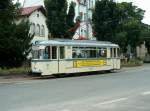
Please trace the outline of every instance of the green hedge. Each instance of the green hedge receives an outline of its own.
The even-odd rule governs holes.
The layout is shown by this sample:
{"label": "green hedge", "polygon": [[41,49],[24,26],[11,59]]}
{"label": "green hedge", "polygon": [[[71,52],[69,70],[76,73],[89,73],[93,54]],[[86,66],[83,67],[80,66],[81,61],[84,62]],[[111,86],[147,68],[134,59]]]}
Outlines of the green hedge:
{"label": "green hedge", "polygon": [[137,59],[130,59],[128,62],[124,60],[121,61],[121,66],[124,67],[132,67],[139,66],[143,65],[143,60]]}
{"label": "green hedge", "polygon": [[21,67],[17,68],[9,68],[11,69],[3,68],[5,69],[0,68],[0,75],[4,75],[13,74],[27,74],[31,71],[30,67]]}

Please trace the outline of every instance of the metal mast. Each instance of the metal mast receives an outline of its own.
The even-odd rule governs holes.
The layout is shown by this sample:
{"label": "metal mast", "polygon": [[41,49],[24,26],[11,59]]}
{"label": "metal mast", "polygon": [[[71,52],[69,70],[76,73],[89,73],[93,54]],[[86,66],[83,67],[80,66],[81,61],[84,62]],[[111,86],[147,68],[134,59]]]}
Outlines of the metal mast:
{"label": "metal mast", "polygon": [[89,1],[91,0],[86,0],[86,5],[85,3],[86,7],[86,31],[87,39],[89,39],[89,21],[88,18],[89,20],[88,13],[88,1],[91,2]]}
{"label": "metal mast", "polygon": [[[80,17],[80,2],[81,1],[77,0],[78,2],[78,13]],[[80,26],[79,29],[79,39],[81,34],[80,33]]]}

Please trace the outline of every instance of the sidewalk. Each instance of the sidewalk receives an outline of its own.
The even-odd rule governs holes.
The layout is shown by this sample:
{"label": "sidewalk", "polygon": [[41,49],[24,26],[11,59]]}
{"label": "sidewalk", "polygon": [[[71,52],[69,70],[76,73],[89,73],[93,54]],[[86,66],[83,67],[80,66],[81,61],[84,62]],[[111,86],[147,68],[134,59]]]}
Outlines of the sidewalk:
{"label": "sidewalk", "polygon": [[122,71],[135,70],[140,69],[148,69],[149,68],[150,70],[150,64],[148,63],[143,64],[142,66],[130,67],[125,67],[121,68],[121,72]]}
{"label": "sidewalk", "polygon": [[[21,82],[31,80],[35,80],[44,79],[44,77],[36,76],[32,76],[25,74],[19,74],[21,75],[18,74],[14,75],[16,74],[12,75],[0,75],[0,84],[11,83]],[[137,70],[149,69],[150,68],[150,64],[143,64],[145,65],[134,67],[126,67],[120,68],[122,69],[118,72],[131,71],[134,70],[132,71],[139,69]],[[45,77],[49,79],[52,77]]]}
{"label": "sidewalk", "polygon": [[24,81],[29,80],[33,80],[33,77],[31,76],[26,75],[22,74],[20,75],[16,74],[18,75],[0,75],[0,84],[4,83],[2,84],[12,83]]}

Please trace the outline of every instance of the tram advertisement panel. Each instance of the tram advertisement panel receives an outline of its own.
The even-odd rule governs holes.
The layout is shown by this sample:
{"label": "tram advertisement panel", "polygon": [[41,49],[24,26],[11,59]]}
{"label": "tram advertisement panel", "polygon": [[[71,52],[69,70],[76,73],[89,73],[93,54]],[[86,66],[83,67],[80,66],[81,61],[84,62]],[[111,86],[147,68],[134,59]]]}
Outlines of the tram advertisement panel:
{"label": "tram advertisement panel", "polygon": [[107,65],[106,60],[77,60],[73,62],[74,69],[75,68],[85,67],[94,66],[103,66]]}

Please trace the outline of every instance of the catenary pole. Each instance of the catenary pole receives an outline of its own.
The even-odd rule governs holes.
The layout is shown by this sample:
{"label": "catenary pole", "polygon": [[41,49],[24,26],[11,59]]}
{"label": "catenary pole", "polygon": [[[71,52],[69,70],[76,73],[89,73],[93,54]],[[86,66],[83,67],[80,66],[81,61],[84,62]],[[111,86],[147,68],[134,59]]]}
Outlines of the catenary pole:
{"label": "catenary pole", "polygon": [[[87,39],[89,39],[89,26],[88,13],[88,0],[86,0],[86,5],[85,3],[86,7],[86,31]],[[90,3],[90,0],[89,1]]]}

